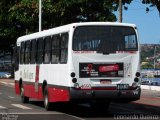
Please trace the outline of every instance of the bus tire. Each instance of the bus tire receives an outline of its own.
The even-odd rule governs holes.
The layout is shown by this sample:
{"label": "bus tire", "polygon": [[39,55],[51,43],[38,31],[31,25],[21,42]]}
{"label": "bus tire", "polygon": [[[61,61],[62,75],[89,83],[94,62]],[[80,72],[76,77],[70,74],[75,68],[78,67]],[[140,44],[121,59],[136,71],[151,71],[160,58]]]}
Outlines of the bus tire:
{"label": "bus tire", "polygon": [[26,97],[24,94],[24,89],[22,84],[21,86],[20,94],[21,96],[21,102],[24,103],[28,103],[29,101],[29,97]]}
{"label": "bus tire", "polygon": [[51,103],[49,101],[48,97],[48,93],[47,86],[45,86],[44,91],[44,106],[47,111],[51,110]]}

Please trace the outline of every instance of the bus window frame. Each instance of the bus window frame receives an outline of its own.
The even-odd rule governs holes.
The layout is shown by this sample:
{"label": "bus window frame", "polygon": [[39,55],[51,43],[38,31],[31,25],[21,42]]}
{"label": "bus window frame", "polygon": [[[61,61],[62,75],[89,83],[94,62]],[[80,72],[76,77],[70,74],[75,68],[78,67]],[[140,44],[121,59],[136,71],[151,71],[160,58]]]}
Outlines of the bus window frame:
{"label": "bus window frame", "polygon": [[[124,28],[129,28],[133,30],[134,32],[134,34],[127,34],[121,36],[123,37],[124,37],[124,40],[123,50],[119,50],[122,51],[138,51],[138,41],[137,37],[138,39],[137,33],[135,28],[130,26],[108,26],[112,28],[110,29],[118,27],[121,28],[119,27]],[[128,36],[126,35],[135,35],[136,41],[136,48],[128,49],[125,48],[125,38],[124,36]],[[73,37],[72,40],[73,38],[72,46],[72,50],[75,51],[97,51],[98,53],[98,49],[96,50],[89,50],[85,49],[87,50],[81,50],[83,49],[79,50],[76,50],[74,46],[75,45],[75,41],[78,39],[74,39],[76,30],[78,29],[76,28],[89,27],[103,27],[101,26],[92,25],[94,26],[87,25],[89,26],[80,26],[76,27],[73,33]],[[118,43],[120,41],[116,42],[116,41],[112,43]],[[114,46],[112,44],[110,45]],[[113,54],[115,52],[114,50]]]}
{"label": "bus window frame", "polygon": [[[135,38],[136,42],[135,40],[136,44],[135,42],[136,46],[135,48],[126,48],[125,44],[126,46],[126,43],[124,43],[124,47],[125,51],[134,51],[138,51],[138,41],[136,33],[134,34],[128,34],[124,35],[124,42],[126,42],[125,39],[126,36],[135,35]],[[136,49],[137,50],[135,50],[135,49]]]}
{"label": "bus window frame", "polygon": [[[30,64],[30,56],[31,44],[30,40],[26,41],[25,40],[25,44],[24,57],[24,64]],[[28,52],[27,50],[28,48]]]}
{"label": "bus window frame", "polygon": [[[52,37],[51,36],[47,36],[44,38],[44,59],[43,59],[43,62],[44,64],[49,64],[51,62],[51,48],[52,48],[51,42],[52,43]],[[46,61],[46,56],[48,52],[49,58],[48,61]],[[49,44],[49,48],[46,48],[47,46],[46,46],[46,43]],[[48,42],[45,41],[48,41]],[[48,43],[49,42],[49,43]]]}
{"label": "bus window frame", "polygon": [[[44,60],[43,61],[44,57],[43,59],[44,55],[44,43],[43,45],[44,41],[44,38],[42,37],[43,38],[38,38],[37,40],[36,47],[37,45],[36,49],[37,47],[36,52],[36,64],[42,64]],[[39,45],[39,43],[40,43],[40,44]]]}
{"label": "bus window frame", "polygon": [[[60,60],[60,34],[54,34],[56,35],[52,35],[51,40],[51,63],[54,64],[58,64]],[[53,62],[53,55],[55,55],[56,57],[54,60]],[[55,41],[55,45],[53,45],[53,41]],[[57,54],[52,54],[55,53],[56,53],[57,52]],[[54,52],[55,50],[56,52]],[[56,55],[57,55],[58,56],[56,56]]]}
{"label": "bus window frame", "polygon": [[24,56],[25,44],[23,40],[20,45],[20,64],[24,64]]}
{"label": "bus window frame", "polygon": [[[68,60],[68,47],[69,43],[68,45],[69,39],[69,34],[70,33],[66,32],[61,34],[61,36],[60,40],[61,38],[60,42],[61,40],[60,47],[60,63],[62,64],[66,64]],[[63,42],[62,38],[63,40],[63,36],[65,40],[63,41],[65,41],[64,44],[61,43]],[[63,60],[65,61],[62,61],[62,55],[64,55],[63,58],[64,56]],[[64,54],[61,52],[64,51]],[[63,44],[65,46],[62,46]]]}
{"label": "bus window frame", "polygon": [[[37,41],[38,40],[35,39],[31,40],[31,42],[30,47],[31,45],[30,54],[30,64],[35,64],[36,63],[36,59],[37,45]],[[33,48],[34,48],[34,49],[33,50]]]}

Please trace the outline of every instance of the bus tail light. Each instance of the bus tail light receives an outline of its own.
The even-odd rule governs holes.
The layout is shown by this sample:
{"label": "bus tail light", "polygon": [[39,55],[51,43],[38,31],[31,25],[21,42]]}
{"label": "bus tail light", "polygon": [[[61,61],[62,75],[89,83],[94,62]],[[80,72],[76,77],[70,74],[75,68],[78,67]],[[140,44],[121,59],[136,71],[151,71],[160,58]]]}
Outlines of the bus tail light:
{"label": "bus tail light", "polygon": [[75,79],[74,77],[72,80],[73,83],[76,83],[77,81],[76,77]]}
{"label": "bus tail light", "polygon": [[140,72],[136,72],[135,76],[136,74],[136,77],[140,77]]}
{"label": "bus tail light", "polygon": [[118,71],[119,69],[119,65],[115,64],[115,65],[104,66],[100,66],[99,68],[99,72],[105,72]]}
{"label": "bus tail light", "polygon": [[134,79],[134,82],[138,82],[139,80],[136,76]]}
{"label": "bus tail light", "polygon": [[70,75],[71,77],[75,77],[75,73],[73,71]]}

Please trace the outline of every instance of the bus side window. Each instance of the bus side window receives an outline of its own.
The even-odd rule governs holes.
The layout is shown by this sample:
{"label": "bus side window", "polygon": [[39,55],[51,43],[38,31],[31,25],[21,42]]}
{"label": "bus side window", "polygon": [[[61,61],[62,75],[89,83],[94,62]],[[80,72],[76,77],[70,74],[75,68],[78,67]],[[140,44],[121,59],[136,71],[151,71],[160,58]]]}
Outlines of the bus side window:
{"label": "bus side window", "polygon": [[31,43],[31,47],[30,54],[31,58],[30,62],[31,64],[35,64],[36,60],[36,40],[32,40]]}
{"label": "bus side window", "polygon": [[13,59],[14,70],[17,71],[19,70],[19,60],[20,48],[21,47],[17,46],[14,48]]}
{"label": "bus side window", "polygon": [[29,64],[30,62],[30,41],[26,41],[25,44],[25,59],[24,60],[25,64]]}
{"label": "bus side window", "polygon": [[61,36],[61,42],[60,55],[60,63],[65,63],[63,64],[67,63],[68,53],[68,33],[63,33]]}
{"label": "bus side window", "polygon": [[20,53],[20,64],[23,64],[24,62],[24,49],[25,45],[24,47],[24,42],[21,42]]}
{"label": "bus side window", "polygon": [[51,55],[52,53],[51,58],[51,63],[56,64],[60,63],[59,62],[59,54],[60,40],[60,36],[58,35],[54,35],[56,36],[52,36],[52,38],[51,42],[52,46],[51,51],[52,49]]}
{"label": "bus side window", "polygon": [[43,50],[44,46],[43,42],[43,38],[39,38],[37,42],[37,57],[36,55],[37,61],[36,59],[37,64],[41,64],[43,61]]}
{"label": "bus side window", "polygon": [[50,55],[51,51],[51,36],[47,36],[49,37],[46,37],[44,41],[45,42],[44,45],[45,43],[44,50],[44,62],[45,64],[50,63],[51,53]]}

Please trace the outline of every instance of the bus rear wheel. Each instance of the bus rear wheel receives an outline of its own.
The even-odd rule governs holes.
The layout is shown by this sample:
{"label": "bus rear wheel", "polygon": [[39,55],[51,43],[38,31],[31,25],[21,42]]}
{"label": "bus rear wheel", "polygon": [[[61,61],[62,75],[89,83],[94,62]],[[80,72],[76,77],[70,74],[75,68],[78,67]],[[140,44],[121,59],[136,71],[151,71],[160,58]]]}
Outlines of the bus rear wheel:
{"label": "bus rear wheel", "polygon": [[21,87],[21,93],[20,91],[21,98],[21,102],[24,103],[28,103],[29,101],[29,97],[26,97],[24,94],[24,89],[22,84]]}
{"label": "bus rear wheel", "polygon": [[47,86],[45,86],[44,91],[44,106],[47,111],[51,110],[51,103],[49,101],[48,97],[48,93]]}

